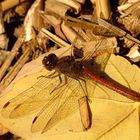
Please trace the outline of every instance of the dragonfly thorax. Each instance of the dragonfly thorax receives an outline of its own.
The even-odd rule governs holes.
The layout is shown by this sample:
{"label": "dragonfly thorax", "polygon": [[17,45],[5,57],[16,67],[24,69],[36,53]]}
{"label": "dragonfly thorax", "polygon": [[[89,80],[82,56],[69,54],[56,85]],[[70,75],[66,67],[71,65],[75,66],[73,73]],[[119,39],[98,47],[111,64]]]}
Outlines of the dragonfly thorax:
{"label": "dragonfly thorax", "polygon": [[82,61],[78,61],[73,57],[75,56],[66,56],[59,58],[54,54],[52,53],[50,54],[49,55],[44,57],[42,61],[43,64],[47,70],[54,70],[60,74],[61,73],[66,75],[75,79],[81,77],[79,76],[83,75],[83,69],[82,71],[83,64],[82,66]]}

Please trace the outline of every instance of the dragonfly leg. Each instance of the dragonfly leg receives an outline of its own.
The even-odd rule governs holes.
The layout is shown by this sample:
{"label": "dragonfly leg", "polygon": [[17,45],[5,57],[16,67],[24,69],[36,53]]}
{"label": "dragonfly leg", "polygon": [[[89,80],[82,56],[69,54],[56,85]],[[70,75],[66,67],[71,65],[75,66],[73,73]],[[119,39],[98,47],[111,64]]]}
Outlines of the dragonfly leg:
{"label": "dragonfly leg", "polygon": [[36,78],[38,79],[43,77],[48,78],[54,78],[59,76],[59,75],[55,70],[54,72],[48,75],[42,75]]}
{"label": "dragonfly leg", "polygon": [[[78,81],[86,97],[86,96],[89,97],[87,96],[88,95],[88,90],[87,89],[86,81],[84,79],[80,78],[80,80],[77,79],[74,79]],[[82,85],[81,81],[84,83],[84,88]],[[81,80],[81,81],[80,81]]]}
{"label": "dragonfly leg", "polygon": [[[78,81],[82,89],[85,94],[85,95],[90,103],[91,102],[92,102],[88,95],[87,85],[85,80],[80,78],[80,80],[79,79]],[[82,81],[84,82],[84,89],[80,81],[81,80]]]}
{"label": "dragonfly leg", "polygon": [[[59,73],[58,75],[60,82],[51,92],[50,94],[51,94],[56,90],[62,87],[66,84],[67,84],[67,77],[65,75],[65,81],[63,85],[62,83],[62,79]],[[61,86],[61,84],[62,84],[62,85]]]}

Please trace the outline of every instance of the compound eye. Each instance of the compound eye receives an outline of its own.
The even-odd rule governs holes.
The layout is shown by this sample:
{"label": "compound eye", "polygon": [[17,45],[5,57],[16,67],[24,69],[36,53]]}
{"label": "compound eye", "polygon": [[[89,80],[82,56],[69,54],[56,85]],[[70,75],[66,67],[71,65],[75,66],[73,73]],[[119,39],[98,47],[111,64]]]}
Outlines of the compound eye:
{"label": "compound eye", "polygon": [[42,61],[43,65],[47,68],[46,69],[50,70],[54,69],[58,60],[57,56],[54,54],[49,54],[49,55],[44,57]]}

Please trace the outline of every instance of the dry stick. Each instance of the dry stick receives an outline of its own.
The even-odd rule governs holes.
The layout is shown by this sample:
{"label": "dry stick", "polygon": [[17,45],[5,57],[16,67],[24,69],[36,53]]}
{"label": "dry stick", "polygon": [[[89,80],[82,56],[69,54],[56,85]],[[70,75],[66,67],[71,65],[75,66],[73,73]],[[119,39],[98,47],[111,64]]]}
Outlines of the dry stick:
{"label": "dry stick", "polygon": [[0,81],[2,79],[9,66],[11,65],[11,63],[16,55],[18,51],[21,46],[22,42],[21,37],[20,39],[20,36],[14,45],[6,60],[5,61],[0,70]]}
{"label": "dry stick", "polygon": [[7,50],[8,43],[9,39],[7,37],[5,30],[4,24],[3,13],[1,5],[0,7],[0,40],[1,44],[0,42],[0,48],[3,49]]}
{"label": "dry stick", "polygon": [[19,71],[23,66],[29,59],[29,55],[31,51],[31,47],[30,49],[29,45],[23,54],[12,68],[9,72],[4,78],[0,84],[0,91],[1,91],[9,85],[11,81],[12,81]]}
{"label": "dry stick", "polygon": [[47,38],[51,40],[55,43],[61,47],[70,47],[70,44],[67,43],[63,40],[57,36],[53,34],[44,28],[42,28],[40,32],[46,36]]}
{"label": "dry stick", "polygon": [[111,11],[110,4],[109,0],[94,0],[94,2],[96,6],[95,5],[97,17],[102,18],[107,20],[111,19]]}

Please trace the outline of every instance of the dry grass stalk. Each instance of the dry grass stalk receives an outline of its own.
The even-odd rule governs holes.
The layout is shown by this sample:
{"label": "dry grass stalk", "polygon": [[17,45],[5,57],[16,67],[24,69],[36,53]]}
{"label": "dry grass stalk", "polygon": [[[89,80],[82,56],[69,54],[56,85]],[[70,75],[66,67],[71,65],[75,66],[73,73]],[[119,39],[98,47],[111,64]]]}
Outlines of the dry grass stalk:
{"label": "dry grass stalk", "polygon": [[44,35],[49,39],[58,45],[58,46],[63,47],[69,47],[70,45],[61,39],[57,36],[53,34],[47,30],[43,28],[42,28],[40,32]]}
{"label": "dry grass stalk", "polygon": [[0,45],[0,49],[8,50],[7,49],[8,45],[8,41],[9,41],[7,37],[4,25],[3,16],[2,6],[1,8],[0,6],[0,43],[1,41]]}
{"label": "dry grass stalk", "polygon": [[29,55],[31,52],[31,48],[27,47],[26,51],[24,53],[19,59],[16,63],[8,73],[2,80],[0,84],[0,91],[4,91],[2,90],[5,89],[11,82],[15,77],[19,71],[23,66],[29,59]]}
{"label": "dry grass stalk", "polygon": [[110,4],[109,0],[94,0],[95,6],[96,4],[96,9],[97,17],[108,20],[112,19],[111,18],[111,11]]}
{"label": "dry grass stalk", "polygon": [[11,63],[16,55],[17,55],[18,51],[21,46],[22,42],[22,38],[19,38],[14,45],[6,60],[5,61],[0,70],[0,81],[2,79],[6,72],[9,67],[10,67]]}

